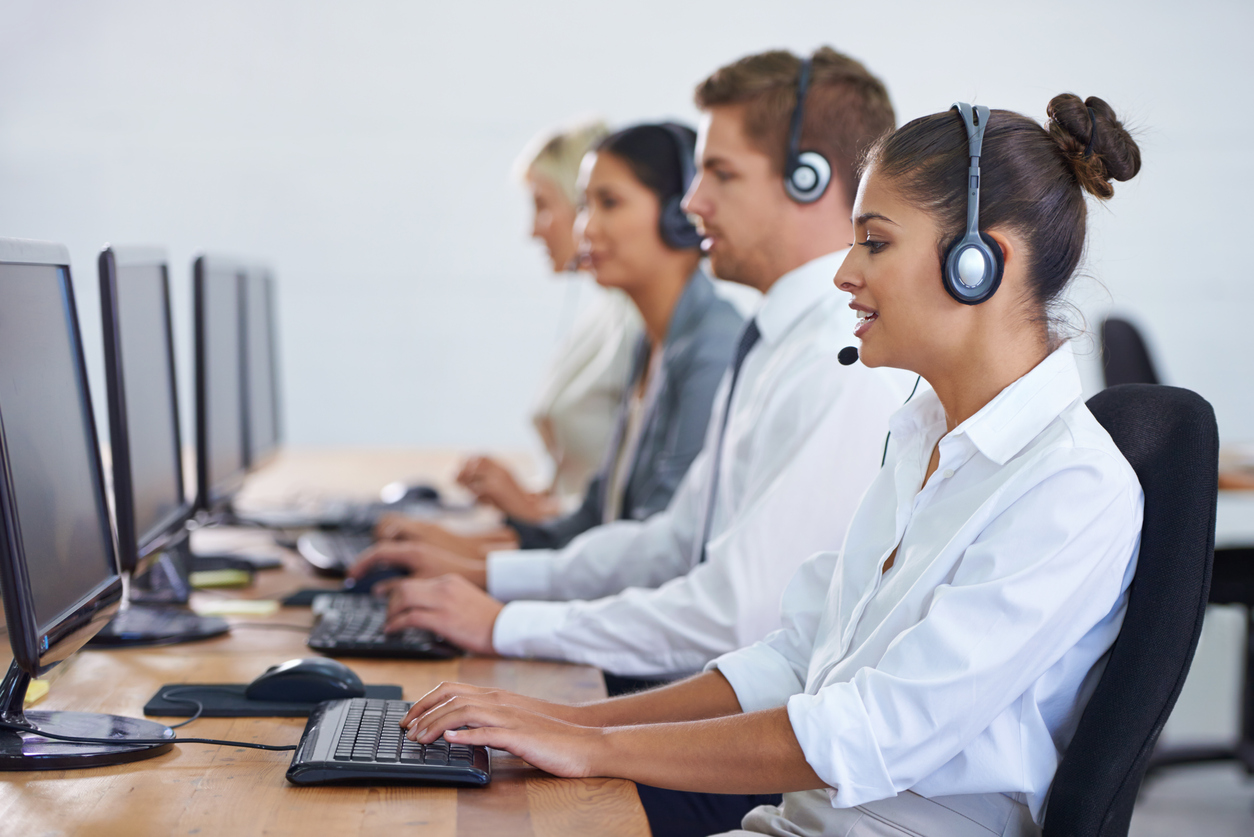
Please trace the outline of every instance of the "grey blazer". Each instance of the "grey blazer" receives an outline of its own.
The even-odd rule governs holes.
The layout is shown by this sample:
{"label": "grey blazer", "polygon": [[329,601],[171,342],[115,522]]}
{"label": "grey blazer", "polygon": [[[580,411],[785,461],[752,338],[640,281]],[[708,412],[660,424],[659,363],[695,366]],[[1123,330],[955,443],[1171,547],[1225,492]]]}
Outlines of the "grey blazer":
{"label": "grey blazer", "polygon": [[[656,396],[646,405],[638,442],[623,495],[622,508],[615,510],[615,518],[643,520],[666,507],[691,463],[703,445],[715,392],[732,358],[744,320],[732,305],[715,294],[712,281],[699,268],[689,279],[673,313],[664,343],[658,382],[649,388]],[[646,371],[648,352],[647,338],[642,337],[636,349],[630,380],[619,408],[616,427],[606,459],[589,486],[581,506],[569,515],[534,525],[511,519],[506,522],[517,532],[521,549],[561,548],[578,535],[602,523],[609,492],[609,476],[624,433],[631,393]]]}

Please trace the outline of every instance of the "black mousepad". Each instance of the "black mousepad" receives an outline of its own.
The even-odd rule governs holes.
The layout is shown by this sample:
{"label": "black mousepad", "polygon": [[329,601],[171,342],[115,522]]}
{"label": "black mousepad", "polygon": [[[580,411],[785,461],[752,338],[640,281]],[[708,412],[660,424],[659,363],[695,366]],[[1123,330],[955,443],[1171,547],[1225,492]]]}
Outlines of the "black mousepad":
{"label": "black mousepad", "polygon": [[332,594],[346,592],[345,590],[334,588],[308,588],[295,591],[279,601],[283,607],[311,607],[315,597],[319,595]]}
{"label": "black mousepad", "polygon": [[[164,684],[145,705],[143,710],[145,715],[154,716],[188,717],[195,714],[196,706],[188,701],[195,700],[203,705],[202,717],[308,717],[318,702],[287,702],[250,700],[243,695],[248,684]],[[392,700],[402,699],[402,687],[397,685],[366,685],[365,698]],[[167,692],[171,692],[172,700],[164,697]]]}

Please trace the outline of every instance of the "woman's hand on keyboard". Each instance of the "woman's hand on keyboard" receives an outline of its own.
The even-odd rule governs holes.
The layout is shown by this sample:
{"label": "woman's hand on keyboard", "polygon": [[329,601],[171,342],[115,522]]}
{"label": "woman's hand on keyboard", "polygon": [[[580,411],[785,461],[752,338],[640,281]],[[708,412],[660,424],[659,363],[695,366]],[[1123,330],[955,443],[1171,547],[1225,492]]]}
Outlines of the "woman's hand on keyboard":
{"label": "woman's hand on keyboard", "polygon": [[386,541],[377,543],[364,551],[350,569],[348,575],[353,578],[359,578],[381,567],[402,567],[416,578],[431,578],[449,574],[461,575],[480,588],[486,588],[486,566],[484,562],[473,559],[468,559],[430,543],[409,541]]}
{"label": "woman's hand on keyboard", "polygon": [[459,534],[431,521],[417,520],[398,513],[388,513],[381,516],[375,527],[374,534],[378,541],[422,542],[436,546],[469,559],[485,560],[487,553],[495,549],[515,548],[518,544],[517,537],[513,530],[503,526],[493,528],[477,534]]}
{"label": "woman's hand on keyboard", "polygon": [[545,493],[528,491],[519,484],[509,469],[493,458],[485,456],[478,456],[467,459],[457,477],[457,482],[472,492],[480,503],[493,506],[511,517],[531,523],[538,523],[555,516],[560,512],[560,507],[553,497]]}
{"label": "woman's hand on keyboard", "polygon": [[505,706],[511,706],[580,725],[591,725],[584,718],[585,712],[582,706],[557,703],[523,695],[493,687],[483,687],[462,683],[445,681],[413,703],[409,711],[401,722],[401,726],[408,728],[412,726],[412,722],[421,718],[433,709],[455,698],[462,699],[471,698]]}
{"label": "woman's hand on keyboard", "polygon": [[486,746],[507,750],[539,768],[562,777],[582,777],[603,774],[604,729],[564,720],[562,716],[578,715],[578,708],[524,697],[510,692],[454,683],[443,683],[413,706],[402,722],[410,739],[426,744],[443,735],[450,743]]}
{"label": "woman's hand on keyboard", "polygon": [[504,606],[461,575],[445,575],[431,579],[409,579],[386,582],[389,599],[388,616],[384,631],[395,632],[411,626],[433,631],[459,647],[475,653],[493,654],[492,634],[495,621]]}

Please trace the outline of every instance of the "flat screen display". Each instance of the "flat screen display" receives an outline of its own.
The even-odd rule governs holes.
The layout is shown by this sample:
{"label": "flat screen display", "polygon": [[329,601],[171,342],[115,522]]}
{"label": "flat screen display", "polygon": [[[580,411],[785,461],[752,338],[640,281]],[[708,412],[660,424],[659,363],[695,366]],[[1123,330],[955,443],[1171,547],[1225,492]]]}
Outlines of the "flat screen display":
{"label": "flat screen display", "polygon": [[119,265],[116,275],[118,337],[126,411],[126,420],[135,529],[140,553],[167,528],[172,517],[178,514],[185,503],[181,477],[177,411],[165,272],[161,264],[146,265]]}
{"label": "flat screen display", "polygon": [[80,368],[66,270],[53,266],[0,264],[0,419],[9,460],[10,476],[37,624],[42,633],[58,623],[63,615],[116,575],[109,522],[105,508],[84,371]]}
{"label": "flat screen display", "polygon": [[240,277],[235,269],[211,265],[205,268],[202,286],[202,306],[205,403],[202,408],[206,423],[207,462],[201,465],[206,468],[210,501],[215,502],[238,485],[245,467],[243,430],[243,389],[242,382]]}
{"label": "flat screen display", "polygon": [[268,457],[278,447],[279,437],[277,402],[277,377],[272,282],[266,274],[254,270],[248,274],[246,281],[246,350],[248,414],[248,458],[250,466]]}

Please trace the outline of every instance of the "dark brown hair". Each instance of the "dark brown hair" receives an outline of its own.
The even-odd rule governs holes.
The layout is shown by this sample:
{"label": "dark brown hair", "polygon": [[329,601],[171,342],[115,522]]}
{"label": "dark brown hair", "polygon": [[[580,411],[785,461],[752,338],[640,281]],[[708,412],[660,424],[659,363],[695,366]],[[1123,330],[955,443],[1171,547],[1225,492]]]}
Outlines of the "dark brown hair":
{"label": "dark brown hair", "polygon": [[[834,184],[843,189],[852,206],[857,186],[856,164],[868,146],[895,126],[895,116],[885,85],[857,61],[826,46],[813,53],[810,85],[805,104],[805,119],[801,134],[801,148],[820,152],[832,163]],[[716,71],[697,86],[694,99],[700,109],[726,105],[744,105],[744,131],[752,145],[770,157],[776,171],[782,175],[785,169],[790,122],[795,106],[801,59],[788,51],[776,50],[747,56]]]}
{"label": "dark brown hair", "polygon": [[[672,122],[672,132],[657,124],[645,123],[631,126],[615,132],[601,140],[595,147],[595,151],[613,154],[627,164],[638,181],[655,194],[660,204],[664,205],[673,197],[682,197],[686,189],[680,155],[692,158],[696,135],[690,127]],[[681,134],[686,144],[681,148],[674,133]]]}
{"label": "dark brown hair", "polygon": [[[1083,100],[1072,94],[1061,94],[1050,101],[1046,126],[1011,111],[993,110],[988,119],[982,147],[979,225],[982,230],[1002,228],[1016,232],[1026,243],[1027,283],[1042,317],[1068,283],[1083,254],[1086,229],[1085,191],[1103,200],[1113,195],[1112,181],[1126,181],[1138,173],[1141,164],[1139,148],[1107,103],[1096,96]],[[947,246],[965,230],[967,205],[968,140],[964,124],[955,109],[914,120],[872,146],[859,169],[859,177],[870,167],[894,184],[906,197],[937,216],[941,233],[937,253],[942,257]]]}

